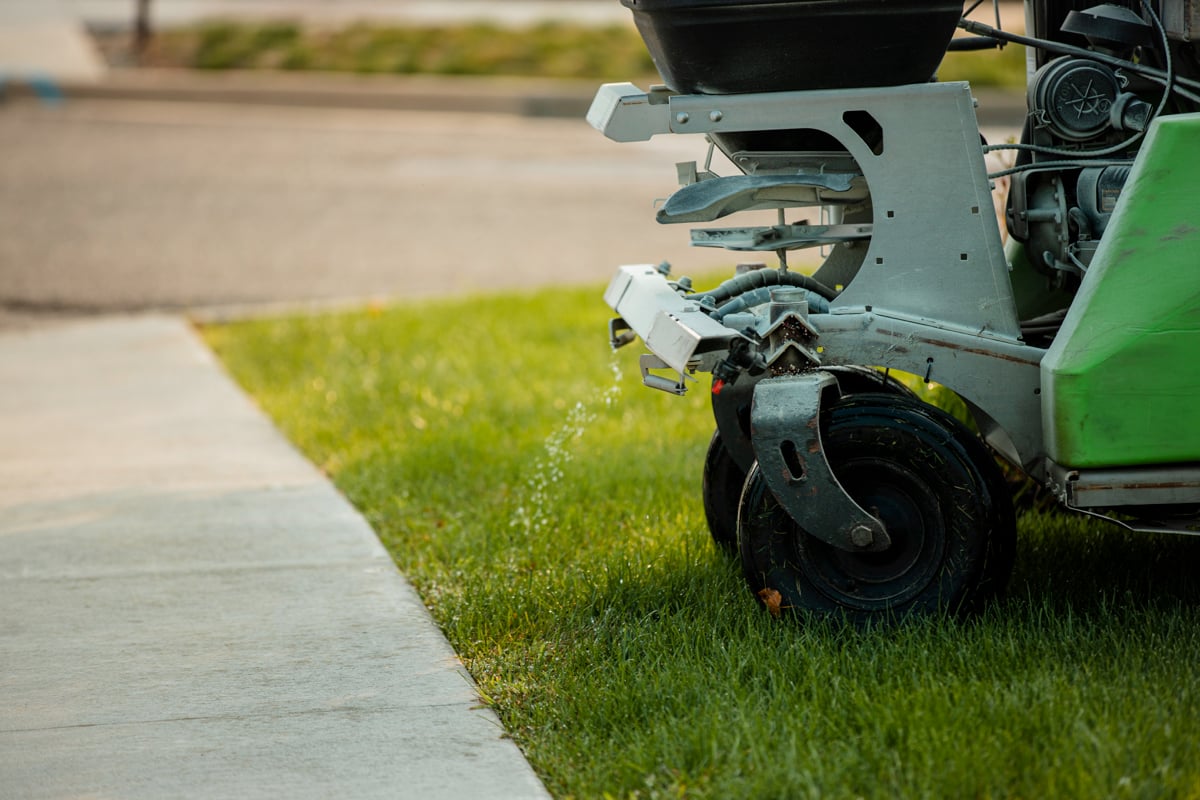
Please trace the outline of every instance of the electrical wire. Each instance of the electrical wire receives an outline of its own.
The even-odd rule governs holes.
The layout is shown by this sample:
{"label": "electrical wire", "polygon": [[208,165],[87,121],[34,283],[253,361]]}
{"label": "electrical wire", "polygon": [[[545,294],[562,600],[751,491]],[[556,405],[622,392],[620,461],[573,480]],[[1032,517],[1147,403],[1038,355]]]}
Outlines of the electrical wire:
{"label": "electrical wire", "polygon": [[1108,166],[1128,166],[1134,163],[1131,159],[1122,159],[1099,162],[1095,160],[1069,160],[1032,163],[1016,166],[992,173],[988,173],[988,178],[992,180],[1021,172],[1077,168],[1098,166],[1099,163]]}
{"label": "electrical wire", "polygon": [[1151,19],[1161,38],[1163,49],[1163,57],[1165,61],[1165,84],[1164,93],[1154,114],[1148,121],[1147,125],[1159,116],[1163,111],[1172,93],[1177,77],[1174,70],[1174,65],[1170,47],[1170,41],[1167,33],[1158,15],[1147,0],[1140,0],[1143,8]]}
{"label": "electrical wire", "polygon": [[970,7],[966,8],[962,13],[961,17],[965,18],[975,11],[982,4],[984,0],[976,0]]}
{"label": "electrical wire", "polygon": [[1027,320],[1023,320],[1019,323],[1021,334],[1026,337],[1043,336],[1053,337],[1061,328],[1067,314],[1068,309],[1061,309]]}

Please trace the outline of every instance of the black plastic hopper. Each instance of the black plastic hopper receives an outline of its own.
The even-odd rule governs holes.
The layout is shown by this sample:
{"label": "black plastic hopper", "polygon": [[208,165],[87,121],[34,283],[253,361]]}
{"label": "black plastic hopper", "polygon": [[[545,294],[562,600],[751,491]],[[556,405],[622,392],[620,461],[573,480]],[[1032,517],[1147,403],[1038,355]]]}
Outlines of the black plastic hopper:
{"label": "black plastic hopper", "polygon": [[[962,12],[962,3],[948,0],[766,0],[621,0],[632,12],[637,27],[662,78],[673,91],[691,94],[726,94],[892,86],[930,81],[939,65]],[[839,151],[842,146],[824,133],[813,131],[777,131],[713,134],[713,141],[727,154],[749,151]]]}
{"label": "black plastic hopper", "polygon": [[942,0],[794,0],[787,2],[748,0],[620,0],[633,11],[634,21],[664,81],[678,93],[714,94],[887,86],[926,82],[935,74],[962,11],[962,3]]}

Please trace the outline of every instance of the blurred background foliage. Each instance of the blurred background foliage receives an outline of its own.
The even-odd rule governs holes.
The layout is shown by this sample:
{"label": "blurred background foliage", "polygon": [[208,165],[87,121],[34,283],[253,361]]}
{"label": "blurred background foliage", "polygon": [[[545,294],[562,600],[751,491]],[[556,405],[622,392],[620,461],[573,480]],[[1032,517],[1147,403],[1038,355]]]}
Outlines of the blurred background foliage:
{"label": "blurred background foliage", "polygon": [[[258,23],[220,21],[157,32],[139,59],[141,65],[212,70],[247,69],[307,70],[412,75],[502,76],[607,80],[657,80],[654,66],[637,32],[629,25],[594,26],[551,21],[520,29],[484,22],[442,26],[397,26],[361,23],[339,28],[309,27],[293,22]],[[1008,46],[1005,50],[948,54],[939,71],[940,80],[968,80],[979,86],[1021,88],[1024,84],[1024,52],[1020,46]]]}

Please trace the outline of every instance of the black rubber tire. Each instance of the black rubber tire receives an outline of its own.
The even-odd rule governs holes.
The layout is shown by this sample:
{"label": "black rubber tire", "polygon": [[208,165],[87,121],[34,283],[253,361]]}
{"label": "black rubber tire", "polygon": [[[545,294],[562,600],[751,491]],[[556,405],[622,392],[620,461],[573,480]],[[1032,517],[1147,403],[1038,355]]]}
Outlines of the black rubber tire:
{"label": "black rubber tire", "polygon": [[856,625],[889,621],[915,614],[964,616],[977,611],[1002,590],[1011,571],[1015,546],[1015,517],[1002,474],[984,443],[950,415],[918,400],[887,394],[861,394],[844,397],[822,410],[822,438],[827,459],[843,487],[861,506],[881,516],[893,543],[882,553],[853,553],[830,546],[801,529],[782,508],[755,465],[746,480],[739,508],[739,551],[749,588],[770,608],[840,617]]}
{"label": "black rubber tire", "polygon": [[722,552],[735,559],[738,555],[737,529],[739,504],[746,478],[746,474],[734,460],[722,442],[720,431],[716,430],[713,435],[705,459],[702,481],[702,491],[703,505],[709,530],[714,542]]}
{"label": "black rubber tire", "polygon": [[823,371],[828,372],[836,378],[841,395],[868,393],[881,393],[896,394],[915,399],[917,395],[907,386],[895,378],[874,368],[857,365],[841,365],[843,366],[824,367]]}

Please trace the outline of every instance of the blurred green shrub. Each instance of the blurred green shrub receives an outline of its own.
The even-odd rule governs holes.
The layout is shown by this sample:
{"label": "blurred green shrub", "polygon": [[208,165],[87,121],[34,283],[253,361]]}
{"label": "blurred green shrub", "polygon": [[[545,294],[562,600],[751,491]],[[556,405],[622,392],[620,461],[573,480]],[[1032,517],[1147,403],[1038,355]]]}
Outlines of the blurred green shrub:
{"label": "blurred green shrub", "polygon": [[[254,23],[223,21],[158,33],[150,55],[154,65],[206,69],[267,69],[312,70],[370,73],[537,77],[612,80],[654,80],[655,68],[641,39],[630,25],[591,26],[549,21],[531,27],[514,29],[483,22],[452,26],[382,26],[362,23],[337,29],[309,28],[290,22]],[[939,71],[940,80],[968,80],[977,85],[1019,88],[1024,86],[1024,49],[1010,45],[1001,52],[948,53]]]}
{"label": "blurred green shrub", "polygon": [[160,33],[155,45],[159,65],[206,69],[286,69],[399,74],[484,75],[615,80],[637,79],[655,75],[654,65],[636,32],[624,26],[590,27],[550,21],[525,29],[510,29],[487,23],[440,27],[401,27],[358,24],[339,29],[305,29],[294,23],[255,24],[220,22]]}
{"label": "blurred green shrub", "polygon": [[979,86],[1015,89],[1025,89],[1025,47],[1018,45],[1009,44],[1000,51],[951,52],[946,54],[938,71],[938,79],[944,81],[954,81],[965,80]]}

